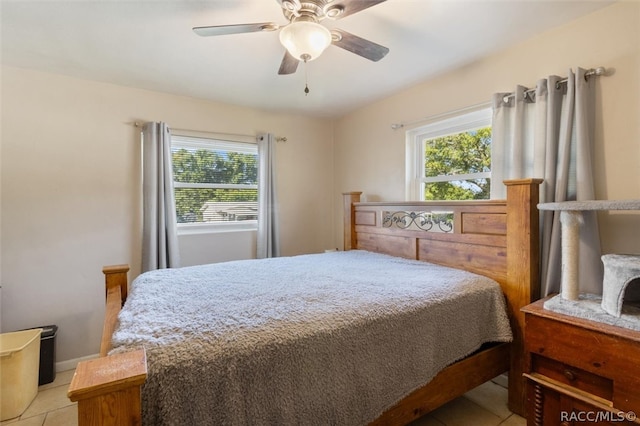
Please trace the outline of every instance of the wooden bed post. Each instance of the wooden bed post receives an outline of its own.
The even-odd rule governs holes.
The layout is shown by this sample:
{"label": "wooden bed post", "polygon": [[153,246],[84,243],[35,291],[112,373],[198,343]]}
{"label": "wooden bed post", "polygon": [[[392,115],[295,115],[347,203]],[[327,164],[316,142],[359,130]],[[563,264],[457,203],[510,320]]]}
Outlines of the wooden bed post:
{"label": "wooden bed post", "polygon": [[357,244],[355,228],[355,212],[354,203],[360,202],[360,199],[362,192],[343,192],[344,208],[344,242],[343,249],[346,251],[356,248]]}
{"label": "wooden bed post", "polygon": [[539,298],[539,261],[539,216],[537,206],[541,179],[520,179],[504,181],[507,188],[507,286],[510,291],[505,291],[514,337],[511,347],[511,355],[509,377],[509,395],[508,406],[511,411],[525,417],[525,389],[523,376],[525,359],[524,354],[524,314],[519,309]]}
{"label": "wooden bed post", "polygon": [[138,350],[120,353],[87,361],[80,362],[77,367],[68,392],[68,396],[71,401],[78,402],[78,425],[83,426],[95,426],[118,425],[138,426],[142,425],[141,416],[141,388],[147,377],[146,354],[144,348]]}
{"label": "wooden bed post", "polygon": [[126,425],[141,425],[141,388],[146,380],[147,373],[146,354],[144,348],[132,351],[107,356],[111,346],[111,337],[115,329],[118,314],[127,296],[127,279],[128,265],[104,266],[106,300],[105,315],[100,351],[100,358],[79,362],[67,393],[70,400],[78,403],[78,422],[79,426]]}
{"label": "wooden bed post", "polygon": [[103,273],[105,276],[105,293],[108,297],[109,290],[115,287],[119,287],[121,296],[122,304],[126,301],[128,288],[127,282],[127,272],[130,270],[129,265],[119,265],[107,266],[103,267]]}

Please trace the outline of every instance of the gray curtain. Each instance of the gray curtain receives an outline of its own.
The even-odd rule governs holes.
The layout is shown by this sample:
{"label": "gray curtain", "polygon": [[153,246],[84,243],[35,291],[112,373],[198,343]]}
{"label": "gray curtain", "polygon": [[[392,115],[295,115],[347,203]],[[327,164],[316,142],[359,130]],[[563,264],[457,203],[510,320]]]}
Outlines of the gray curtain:
{"label": "gray curtain", "polygon": [[278,215],[276,189],[275,160],[275,137],[271,134],[265,134],[257,136],[259,164],[258,170],[259,174],[258,191],[258,220],[257,243],[257,258],[279,257],[280,253],[280,248],[278,224]]}
{"label": "gray curtain", "polygon": [[[540,198],[541,202],[555,202],[573,200],[594,200],[593,165],[594,78],[585,78],[586,70],[578,68],[575,74],[569,70],[566,84],[560,83],[561,77],[553,76],[539,80],[534,93],[519,85],[513,93],[495,93],[493,99],[492,179],[491,198],[505,198],[504,185],[499,184],[505,179],[534,177],[543,179]],[[600,243],[597,219],[594,212],[585,212],[580,234],[580,292],[602,294],[603,268],[600,259]],[[547,211],[541,213],[541,296],[559,292],[561,269],[560,231],[559,212]]]}
{"label": "gray curtain", "polygon": [[177,235],[177,226],[171,157],[171,138],[169,129],[166,123],[158,122],[144,123],[142,134],[143,144],[143,227],[142,272],[158,269],[178,267],[180,262]]}

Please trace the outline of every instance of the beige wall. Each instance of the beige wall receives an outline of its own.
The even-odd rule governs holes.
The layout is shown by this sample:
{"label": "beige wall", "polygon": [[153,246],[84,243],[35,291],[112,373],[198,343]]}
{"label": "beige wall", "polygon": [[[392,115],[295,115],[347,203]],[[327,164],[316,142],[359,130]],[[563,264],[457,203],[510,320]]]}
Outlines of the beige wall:
{"label": "beige wall", "polygon": [[[315,252],[334,247],[332,215],[333,131],[331,121],[261,111],[26,70],[4,67],[2,71],[2,219],[1,266],[2,291],[1,324],[3,331],[48,324],[59,325],[57,360],[62,361],[97,353],[103,313],[103,264],[131,263],[133,278],[139,273],[141,222],[139,130],[131,124],[136,121],[165,121],[175,128],[249,135],[268,131],[289,140],[277,145],[279,197],[282,224],[282,252],[286,255]],[[255,232],[183,236],[180,240],[185,265],[252,256],[255,240]]]}
{"label": "beige wall", "polygon": [[[539,78],[552,74],[566,76],[568,68],[604,66],[612,72],[612,76],[599,78],[597,85],[597,104],[595,151],[596,197],[602,199],[619,199],[640,198],[640,1],[618,3],[484,59],[411,88],[346,116],[336,122],[335,141],[336,165],[336,192],[361,190],[371,199],[389,200],[405,197],[405,131],[412,126],[393,131],[389,125],[399,122],[415,122],[421,119],[489,101],[493,92],[511,92],[517,83],[531,87]],[[603,213],[600,217],[603,252],[640,253],[640,216],[636,213]],[[342,231],[340,223],[341,212],[336,207],[336,239],[340,238]]]}

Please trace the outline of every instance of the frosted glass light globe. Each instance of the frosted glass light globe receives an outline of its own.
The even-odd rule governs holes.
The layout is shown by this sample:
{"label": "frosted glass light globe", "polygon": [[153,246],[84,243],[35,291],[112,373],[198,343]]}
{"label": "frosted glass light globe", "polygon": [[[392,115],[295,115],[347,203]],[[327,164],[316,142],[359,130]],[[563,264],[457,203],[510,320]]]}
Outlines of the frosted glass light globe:
{"label": "frosted glass light globe", "polygon": [[299,60],[308,61],[315,59],[331,44],[332,37],[330,31],[325,27],[317,23],[306,21],[298,21],[285,26],[281,31],[279,36],[281,42],[292,56]]}

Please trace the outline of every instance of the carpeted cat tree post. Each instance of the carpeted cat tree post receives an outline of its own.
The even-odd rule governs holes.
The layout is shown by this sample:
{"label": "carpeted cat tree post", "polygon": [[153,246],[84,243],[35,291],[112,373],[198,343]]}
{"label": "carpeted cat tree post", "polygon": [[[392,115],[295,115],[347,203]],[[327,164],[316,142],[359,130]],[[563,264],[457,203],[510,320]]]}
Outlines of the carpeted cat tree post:
{"label": "carpeted cat tree post", "polygon": [[[640,210],[640,200],[594,200],[590,201],[571,201],[539,204],[538,209],[560,211],[560,220],[562,228],[561,241],[562,270],[561,277],[561,298],[565,300],[576,301],[580,300],[579,283],[579,268],[578,264],[579,254],[580,226],[582,222],[582,212],[600,210]],[[626,289],[630,283],[640,278],[640,255],[625,255],[610,254],[602,256],[604,271],[603,290],[601,306],[604,311],[613,316],[620,317]]]}

